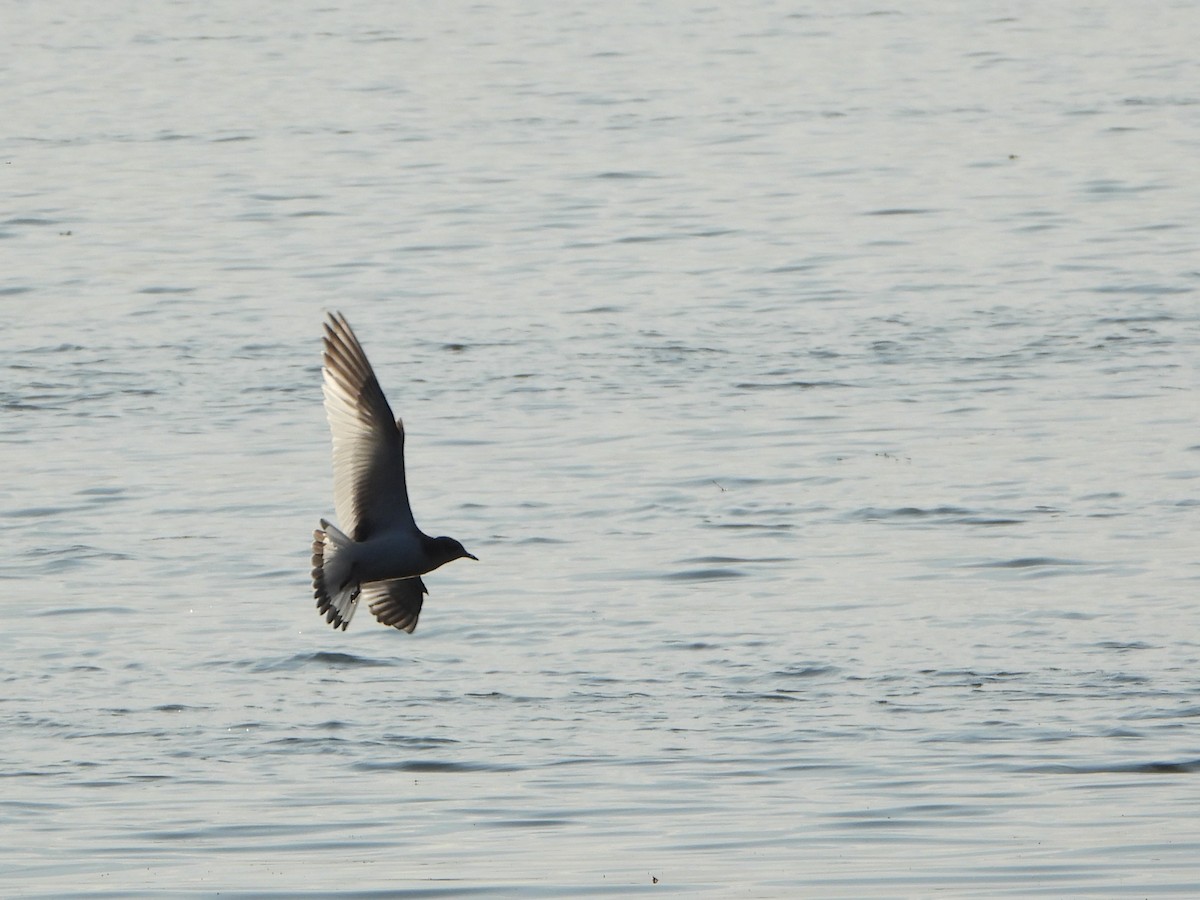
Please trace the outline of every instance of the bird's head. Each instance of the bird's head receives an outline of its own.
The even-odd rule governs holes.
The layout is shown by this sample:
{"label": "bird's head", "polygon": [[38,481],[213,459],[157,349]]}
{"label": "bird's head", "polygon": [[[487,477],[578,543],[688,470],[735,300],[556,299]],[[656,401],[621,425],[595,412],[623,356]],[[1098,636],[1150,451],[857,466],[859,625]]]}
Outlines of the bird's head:
{"label": "bird's head", "polygon": [[478,561],[477,557],[467,551],[458,540],[449,537],[441,536],[432,539],[430,543],[430,554],[437,562],[437,567],[460,558],[467,558]]}

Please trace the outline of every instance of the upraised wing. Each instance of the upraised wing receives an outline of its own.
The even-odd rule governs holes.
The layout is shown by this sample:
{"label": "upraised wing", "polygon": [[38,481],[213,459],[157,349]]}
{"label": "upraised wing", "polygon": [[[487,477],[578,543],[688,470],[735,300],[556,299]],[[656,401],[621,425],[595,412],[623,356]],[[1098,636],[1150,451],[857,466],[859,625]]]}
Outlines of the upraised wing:
{"label": "upraised wing", "polygon": [[415,528],[405,481],[403,425],[393,415],[365,353],[345,318],[339,313],[331,313],[325,325],[323,383],[324,405],[332,433],[335,511],[341,530],[357,542],[384,528],[407,525]]}

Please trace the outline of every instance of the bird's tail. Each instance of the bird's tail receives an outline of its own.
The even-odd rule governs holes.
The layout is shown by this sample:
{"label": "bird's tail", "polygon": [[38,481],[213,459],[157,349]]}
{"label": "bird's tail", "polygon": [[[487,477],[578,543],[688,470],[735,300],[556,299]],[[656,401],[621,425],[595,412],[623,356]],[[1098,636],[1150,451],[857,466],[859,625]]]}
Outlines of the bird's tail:
{"label": "bird's tail", "polygon": [[346,629],[356,609],[361,586],[352,578],[352,540],[328,522],[322,519],[320,529],[314,531],[312,563],[312,577],[314,593],[318,610],[334,628]]}

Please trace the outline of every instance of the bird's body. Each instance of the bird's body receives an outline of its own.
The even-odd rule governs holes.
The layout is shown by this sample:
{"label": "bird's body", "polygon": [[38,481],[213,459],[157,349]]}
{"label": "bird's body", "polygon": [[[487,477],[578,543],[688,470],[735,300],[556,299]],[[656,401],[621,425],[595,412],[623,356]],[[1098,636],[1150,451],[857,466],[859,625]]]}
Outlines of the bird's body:
{"label": "bird's body", "polygon": [[369,608],[380,622],[410,632],[415,629],[426,589],[420,576],[458,557],[475,559],[458,541],[447,537],[428,537],[417,528],[408,499],[404,466],[404,430],[401,420],[395,420],[362,347],[344,317],[334,312],[325,325],[323,381],[324,402],[333,437],[334,500],[340,529],[323,520],[313,539],[312,578],[318,610],[334,628],[346,629],[361,597],[366,596]]}

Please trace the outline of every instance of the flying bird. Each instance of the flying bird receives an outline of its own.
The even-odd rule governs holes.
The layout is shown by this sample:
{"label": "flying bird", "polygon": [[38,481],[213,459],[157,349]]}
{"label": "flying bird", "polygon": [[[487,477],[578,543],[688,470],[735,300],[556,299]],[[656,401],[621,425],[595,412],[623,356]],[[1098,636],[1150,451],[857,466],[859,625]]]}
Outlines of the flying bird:
{"label": "flying bird", "polygon": [[344,316],[332,312],[324,326],[323,381],[324,406],[332,433],[335,513],[340,529],[323,518],[313,534],[312,581],[318,612],[335,628],[345,630],[362,598],[380,623],[411,633],[415,630],[427,590],[420,576],[458,558],[478,559],[451,537],[428,537],[416,525],[407,493],[404,459],[404,426],[394,417],[368,359]]}

